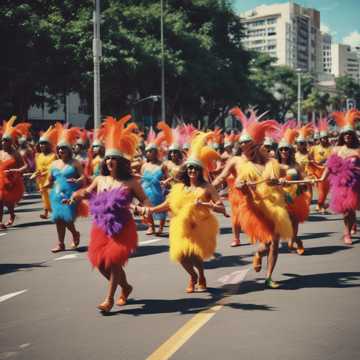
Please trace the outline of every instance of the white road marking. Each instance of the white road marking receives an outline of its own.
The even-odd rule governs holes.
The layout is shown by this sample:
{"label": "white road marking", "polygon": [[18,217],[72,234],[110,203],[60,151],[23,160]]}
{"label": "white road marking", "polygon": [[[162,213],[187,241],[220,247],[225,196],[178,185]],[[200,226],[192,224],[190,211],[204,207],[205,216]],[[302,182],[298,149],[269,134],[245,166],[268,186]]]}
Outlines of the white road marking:
{"label": "white road marking", "polygon": [[0,237],[6,235],[8,233],[0,233]]}
{"label": "white road marking", "polygon": [[152,243],[158,242],[164,240],[163,238],[155,238],[157,239],[148,240],[140,242],[139,241],[139,245],[151,244]]}
{"label": "white road marking", "polygon": [[57,258],[54,259],[54,261],[63,260],[74,259],[78,257],[78,255],[76,254],[71,254],[67,255]]}
{"label": "white road marking", "polygon": [[24,344],[19,345],[19,348],[23,349],[28,347],[32,344],[28,343],[24,343]]}
{"label": "white road marking", "polygon": [[3,302],[11,298],[24,293],[28,291],[29,290],[25,289],[24,290],[16,292],[11,293],[1,296],[0,297],[0,302]]}
{"label": "white road marking", "polygon": [[244,280],[248,272],[249,272],[250,268],[246,268],[248,269],[238,270],[233,272],[229,274],[225,275],[218,279],[218,282],[220,282],[224,284],[225,285],[233,285],[238,284]]}

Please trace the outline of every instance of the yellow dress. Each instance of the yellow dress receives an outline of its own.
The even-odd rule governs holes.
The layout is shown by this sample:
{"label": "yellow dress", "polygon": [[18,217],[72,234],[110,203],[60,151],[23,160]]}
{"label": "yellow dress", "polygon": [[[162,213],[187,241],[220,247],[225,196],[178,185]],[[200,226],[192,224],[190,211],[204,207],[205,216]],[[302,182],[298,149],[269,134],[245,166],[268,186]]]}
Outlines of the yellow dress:
{"label": "yellow dress", "polygon": [[[246,196],[236,188],[239,198],[238,216],[242,229],[250,238],[252,242],[259,241],[265,243],[271,242],[275,234],[284,240],[292,239],[293,231],[285,200],[285,194],[282,188],[278,186],[270,186],[265,181],[251,188],[251,196]],[[267,162],[263,169],[259,168],[252,162],[244,158],[236,165],[237,176],[237,180],[252,182],[257,182],[262,180],[274,178],[276,179],[280,178],[280,166],[277,160],[272,159]]]}
{"label": "yellow dress", "polygon": [[302,172],[307,175],[309,174],[309,168],[308,170],[309,160],[309,155],[308,153],[304,154],[297,151],[295,154],[295,158],[296,162],[300,165]]}
{"label": "yellow dress", "polygon": [[332,147],[331,146],[327,147],[323,147],[320,143],[319,145],[316,145],[311,148],[311,153],[315,162],[322,165],[326,163],[327,158],[331,155],[332,151]]}
{"label": "yellow dress", "polygon": [[171,260],[179,262],[183,256],[187,256],[196,255],[200,257],[204,260],[212,256],[216,247],[216,238],[219,227],[218,222],[214,215],[209,209],[204,206],[194,204],[196,200],[207,201],[205,194],[205,189],[198,187],[194,189],[187,187],[183,183],[178,183],[173,185],[167,199],[169,203],[172,214],[169,231],[170,255]]}
{"label": "yellow dress", "polygon": [[43,186],[48,182],[50,174],[50,168],[53,161],[56,160],[56,154],[52,153],[46,155],[42,153],[38,153],[35,158],[36,170],[37,175],[36,180],[40,193],[41,193],[44,209],[50,211],[51,209],[49,197],[49,189],[43,189]]}

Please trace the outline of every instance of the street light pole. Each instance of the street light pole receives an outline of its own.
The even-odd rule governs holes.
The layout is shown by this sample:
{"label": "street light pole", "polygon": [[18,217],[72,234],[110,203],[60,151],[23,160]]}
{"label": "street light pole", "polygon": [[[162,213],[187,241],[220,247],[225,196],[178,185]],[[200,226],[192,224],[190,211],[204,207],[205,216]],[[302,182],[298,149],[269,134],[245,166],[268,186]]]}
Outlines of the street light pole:
{"label": "street light pole", "polygon": [[93,51],[94,73],[94,129],[99,128],[101,121],[101,114],[100,91],[100,65],[101,51],[100,28],[100,0],[94,0],[95,5],[95,9],[93,13]]}
{"label": "street light pole", "polygon": [[164,15],[163,4],[163,0],[161,0],[161,116],[161,120],[164,121],[166,120],[165,99],[165,74],[164,53]]}
{"label": "street light pole", "polygon": [[300,128],[301,124],[301,71],[303,71],[299,68],[298,70],[297,68],[298,80],[298,91],[297,98],[298,102],[297,117],[297,124]]}

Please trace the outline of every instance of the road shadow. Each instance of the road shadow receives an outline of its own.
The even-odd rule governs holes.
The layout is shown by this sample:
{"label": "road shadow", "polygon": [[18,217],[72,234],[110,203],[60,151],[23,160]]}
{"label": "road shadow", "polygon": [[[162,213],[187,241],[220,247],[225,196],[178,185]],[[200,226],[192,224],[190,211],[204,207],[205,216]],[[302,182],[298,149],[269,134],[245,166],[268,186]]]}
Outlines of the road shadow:
{"label": "road shadow", "polygon": [[[329,218],[325,216],[321,215],[311,215],[305,220],[311,222],[315,222],[322,221],[320,222],[327,221],[338,221],[343,219],[337,218]],[[331,215],[333,214],[329,214],[327,215]]]}
{"label": "road shadow", "polygon": [[72,251],[81,252],[79,253],[87,252],[88,250],[88,246],[78,246],[77,248],[72,250]]}
{"label": "road shadow", "polygon": [[41,195],[39,193],[35,193],[33,194],[25,194],[23,197],[23,199],[41,199]]}
{"label": "road shadow", "polygon": [[140,257],[145,256],[153,255],[165,252],[168,252],[169,248],[167,245],[152,245],[148,246],[139,246],[134,254],[131,255],[132,258]]}
{"label": "road shadow", "polygon": [[232,228],[230,227],[223,227],[225,228],[220,228],[220,233],[221,235],[228,234],[232,234]]}
{"label": "road shadow", "polygon": [[337,252],[346,250],[351,249],[351,246],[319,246],[321,247],[317,247],[305,248],[305,251],[304,256],[310,256],[325,255],[329,255]]}
{"label": "road shadow", "polygon": [[137,231],[144,231],[148,229],[148,226],[146,224],[142,223],[143,222],[139,219],[134,219],[135,223],[136,223]]}
{"label": "road shadow", "polygon": [[40,211],[44,209],[42,207],[38,207],[36,208],[16,208],[15,213],[20,213],[29,212]]}
{"label": "road shadow", "polygon": [[3,263],[5,264],[0,264],[0,275],[2,275],[19,271],[28,271],[33,269],[34,268],[43,268],[48,266],[43,264],[45,263],[22,263],[24,264],[18,263]]}
{"label": "road shadow", "polygon": [[18,204],[16,208],[17,210],[20,207],[29,205],[40,204],[40,202],[38,201],[22,201],[19,203]]}
{"label": "road shadow", "polygon": [[219,268],[234,267],[246,265],[250,263],[250,261],[244,260],[242,256],[241,258],[239,255],[232,255],[228,256],[217,256],[214,258],[208,261],[204,262],[204,268],[207,269],[214,269]]}
{"label": "road shadow", "polygon": [[301,275],[289,273],[284,273],[283,275],[291,278],[280,282],[282,290],[296,290],[304,288],[345,288],[360,287],[360,272],[334,272],[332,273],[325,273],[305,275]]}
{"label": "road shadow", "polygon": [[325,237],[329,237],[331,235],[335,233],[336,232],[321,232],[317,233],[308,233],[300,235],[299,238],[301,240],[305,240],[316,239]]}
{"label": "road shadow", "polygon": [[49,220],[42,220],[44,221],[39,221],[24,223],[13,225],[10,227],[14,228],[18,228],[31,227],[35,226],[48,225],[53,224],[53,222]]}

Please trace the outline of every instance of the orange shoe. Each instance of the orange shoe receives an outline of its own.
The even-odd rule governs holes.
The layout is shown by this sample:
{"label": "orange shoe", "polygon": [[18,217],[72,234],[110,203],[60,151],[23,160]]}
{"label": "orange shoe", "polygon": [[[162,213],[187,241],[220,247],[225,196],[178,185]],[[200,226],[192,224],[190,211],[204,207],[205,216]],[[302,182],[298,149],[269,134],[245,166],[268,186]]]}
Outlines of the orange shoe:
{"label": "orange shoe", "polygon": [[65,244],[59,244],[58,246],[52,249],[51,250],[52,253],[56,253],[58,252],[65,251]]}
{"label": "orange shoe", "polygon": [[195,291],[195,287],[197,282],[197,276],[196,278],[192,278],[190,279],[188,287],[186,288],[186,292],[189,293],[193,293]]}
{"label": "orange shoe", "polygon": [[344,243],[347,245],[352,245],[352,239],[350,234],[344,234],[343,239]]}
{"label": "orange shoe", "polygon": [[112,299],[107,298],[104,302],[98,305],[97,308],[98,309],[102,312],[106,313],[110,311],[112,308],[114,304],[114,300]]}
{"label": "orange shoe", "polygon": [[262,257],[257,253],[256,253],[253,258],[253,268],[255,272],[259,272],[261,271],[262,263]]}
{"label": "orange shoe", "polygon": [[207,289],[206,278],[204,277],[202,278],[200,278],[199,281],[197,288],[198,293],[199,292],[203,292],[207,291]]}
{"label": "orange shoe", "polygon": [[303,244],[301,240],[299,240],[296,248],[296,251],[298,255],[303,255],[305,251]]}
{"label": "orange shoe", "polygon": [[77,232],[76,233],[73,237],[73,242],[71,246],[71,249],[75,249],[79,246],[80,240],[80,234],[81,233]]}
{"label": "orange shoe", "polygon": [[234,239],[231,244],[230,246],[233,247],[237,247],[241,245],[240,242],[240,240]]}
{"label": "orange shoe", "polygon": [[118,300],[116,304],[118,306],[124,306],[127,302],[127,300],[129,296],[133,289],[133,288],[130,284],[128,287],[124,288],[123,287],[122,293]]}

